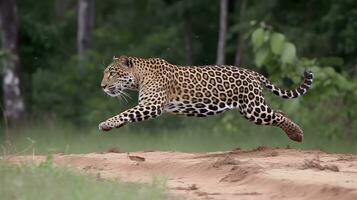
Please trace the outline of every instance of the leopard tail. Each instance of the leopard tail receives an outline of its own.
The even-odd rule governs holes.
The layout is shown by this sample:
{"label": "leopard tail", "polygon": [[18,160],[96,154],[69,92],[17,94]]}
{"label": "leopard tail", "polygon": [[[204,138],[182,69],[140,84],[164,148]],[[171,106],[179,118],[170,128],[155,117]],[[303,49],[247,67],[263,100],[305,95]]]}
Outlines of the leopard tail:
{"label": "leopard tail", "polygon": [[262,75],[259,74],[259,78],[262,84],[270,91],[276,95],[286,99],[289,99],[296,98],[305,94],[309,88],[311,88],[312,83],[314,76],[315,75],[311,72],[313,71],[305,70],[304,73],[304,79],[302,83],[296,88],[291,90],[288,90],[282,89],[272,84],[267,78]]}

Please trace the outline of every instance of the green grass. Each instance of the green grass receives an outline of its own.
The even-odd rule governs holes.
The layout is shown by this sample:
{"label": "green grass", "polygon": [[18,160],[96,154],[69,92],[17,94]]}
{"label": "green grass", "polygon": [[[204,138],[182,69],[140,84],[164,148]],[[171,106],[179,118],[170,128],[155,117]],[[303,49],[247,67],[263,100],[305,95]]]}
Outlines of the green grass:
{"label": "green grass", "polygon": [[[238,147],[245,149],[251,149],[259,146],[280,147],[285,147],[288,145],[293,148],[304,149],[318,149],[329,152],[342,153],[357,153],[356,138],[336,135],[326,135],[317,127],[312,126],[308,127],[302,127],[305,132],[303,143],[297,143],[290,140],[279,128],[266,126],[258,126],[244,120],[237,120],[236,126],[231,126],[232,123],[225,123],[224,118],[222,123],[214,123],[217,118],[211,119],[195,120],[195,125],[185,126],[177,126],[183,128],[160,128],[160,123],[156,128],[152,128],[152,124],[138,123],[127,126],[107,132],[99,132],[95,126],[86,129],[74,128],[70,126],[51,125],[39,126],[18,130],[12,134],[10,141],[6,141],[4,134],[0,138],[0,143],[3,153],[48,154],[60,152],[63,153],[82,153],[107,151],[109,148],[116,147],[126,151],[155,150],[169,150],[189,152],[218,151],[229,150]],[[207,127],[207,120],[209,125],[210,121],[214,125]],[[201,122],[205,123],[203,126]]]}
{"label": "green grass", "polygon": [[35,164],[11,165],[0,160],[0,195],[2,200],[10,200],[14,199],[21,200],[37,200],[41,199],[62,200],[64,199],[69,200],[100,200],[121,199],[125,200],[152,199],[166,199],[165,194],[165,185],[163,181],[155,181],[149,185],[145,185],[122,183],[118,181],[98,180],[94,177],[88,176],[66,168],[52,165],[50,160],[43,162],[39,165]]}

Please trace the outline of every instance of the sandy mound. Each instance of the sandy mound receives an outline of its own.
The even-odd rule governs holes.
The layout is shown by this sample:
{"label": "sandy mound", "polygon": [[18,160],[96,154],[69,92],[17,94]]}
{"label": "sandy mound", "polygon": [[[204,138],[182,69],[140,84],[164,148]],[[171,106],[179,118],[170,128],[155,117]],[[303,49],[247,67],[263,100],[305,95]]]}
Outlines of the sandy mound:
{"label": "sandy mound", "polygon": [[[274,149],[261,147],[251,151],[243,151],[239,149],[228,152],[196,153],[167,152],[155,151],[126,153],[114,148],[105,153],[99,153],[68,155],[54,155],[54,162],[67,165],[73,166],[102,178],[119,178],[124,181],[135,182],[151,182],[154,177],[166,177],[169,191],[175,194],[193,199],[238,199],[242,200],[263,199],[321,199],[325,200],[334,199],[357,199],[357,156],[352,155],[330,154],[318,151],[304,151],[289,149]],[[32,160],[39,161],[44,160],[45,156],[11,156],[6,159],[17,162]]]}

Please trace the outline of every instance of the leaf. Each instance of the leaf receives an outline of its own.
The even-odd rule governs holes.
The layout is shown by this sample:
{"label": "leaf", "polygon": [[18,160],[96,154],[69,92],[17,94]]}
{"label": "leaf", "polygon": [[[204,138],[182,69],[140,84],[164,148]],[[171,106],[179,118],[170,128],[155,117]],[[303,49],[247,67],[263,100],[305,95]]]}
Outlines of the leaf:
{"label": "leaf", "polygon": [[262,48],[258,49],[258,50],[255,57],[255,64],[259,67],[263,65],[268,55],[269,51],[268,52],[267,48]]}
{"label": "leaf", "polygon": [[255,49],[256,47],[256,49],[260,47],[261,47],[261,46],[264,42],[264,32],[263,28],[259,28],[255,30],[252,35],[252,42]]}
{"label": "leaf", "polygon": [[284,43],[283,53],[282,51],[281,59],[282,63],[287,63],[292,64],[294,61],[296,57],[296,49],[295,45],[289,42],[288,42]]}
{"label": "leaf", "polygon": [[279,33],[273,33],[270,39],[270,46],[273,53],[279,55],[282,53],[284,45],[285,37],[283,34]]}

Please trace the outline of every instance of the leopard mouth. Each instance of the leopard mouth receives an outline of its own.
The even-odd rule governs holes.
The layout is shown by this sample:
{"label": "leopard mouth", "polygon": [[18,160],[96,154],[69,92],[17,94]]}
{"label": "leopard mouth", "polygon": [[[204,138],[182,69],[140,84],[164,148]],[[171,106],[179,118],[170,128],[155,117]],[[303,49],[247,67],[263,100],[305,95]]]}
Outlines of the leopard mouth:
{"label": "leopard mouth", "polygon": [[119,87],[117,87],[113,86],[115,87],[110,87],[106,89],[104,89],[104,92],[110,96],[112,97],[116,97],[121,95],[122,91]]}

